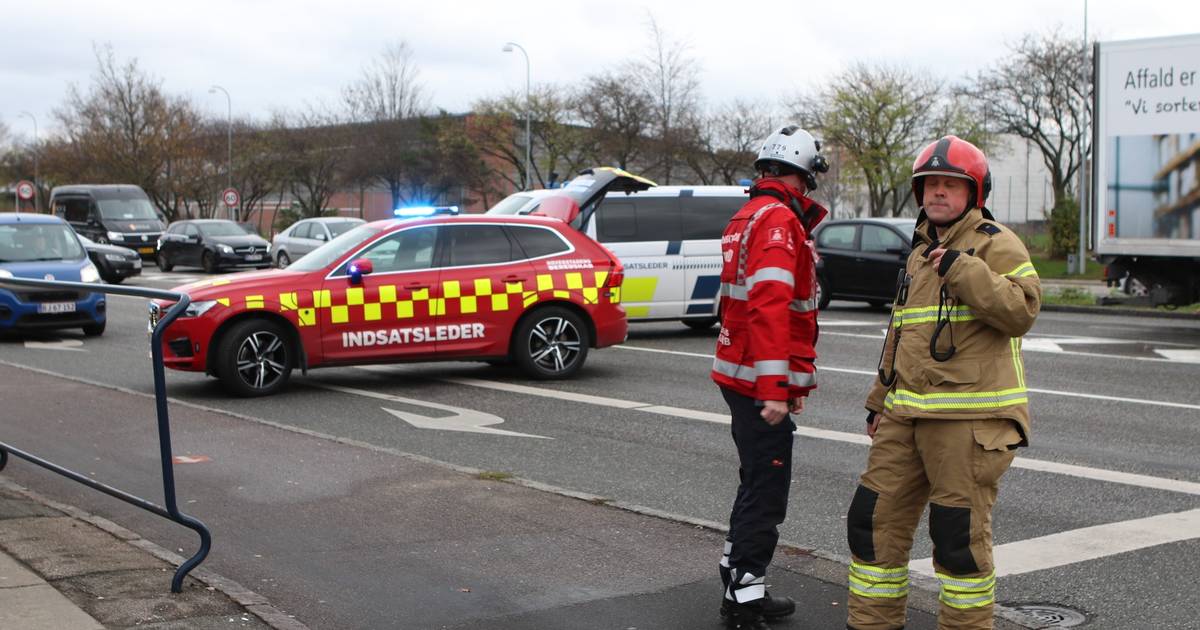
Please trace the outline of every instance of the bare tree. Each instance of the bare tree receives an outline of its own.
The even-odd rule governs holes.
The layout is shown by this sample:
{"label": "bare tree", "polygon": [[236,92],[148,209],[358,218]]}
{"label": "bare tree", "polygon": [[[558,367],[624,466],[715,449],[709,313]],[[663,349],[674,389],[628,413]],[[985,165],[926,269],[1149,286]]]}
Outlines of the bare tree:
{"label": "bare tree", "polygon": [[413,58],[413,50],[406,42],[401,41],[387,46],[380,55],[363,68],[360,78],[344,88],[343,98],[350,121],[356,123],[352,128],[355,149],[347,166],[348,177],[363,184],[378,181],[389,189],[394,207],[399,207],[404,196],[403,186],[412,176],[406,171],[412,168],[413,145],[419,142],[420,125],[417,121],[427,110],[429,100],[424,87],[419,81],[419,70]]}
{"label": "bare tree", "polygon": [[963,92],[979,101],[987,103],[986,113],[998,132],[1015,134],[1035,143],[1050,174],[1056,206],[1068,196],[1078,170],[1081,147],[1086,153],[1090,139],[1084,129],[1085,118],[1090,117],[1092,84],[1084,79],[1086,68],[1090,77],[1091,59],[1081,49],[1080,42],[1066,37],[1059,29],[1045,35],[1027,35],[1010,48],[1010,54],[995,66],[979,73],[973,84]]}
{"label": "bare tree", "polygon": [[648,14],[646,29],[649,36],[646,50],[642,58],[631,63],[625,73],[637,80],[637,85],[650,99],[652,106],[654,136],[657,142],[654,146],[657,175],[663,184],[670,184],[679,154],[689,132],[688,123],[694,121],[699,104],[699,61],[692,56],[686,43],[670,39],[653,15]]}
{"label": "bare tree", "polygon": [[652,104],[649,95],[635,87],[635,79],[627,72],[612,71],[587,77],[575,100],[577,115],[581,123],[589,128],[598,158],[601,162],[609,163],[624,169],[632,168],[649,148],[647,135],[653,122]]}
{"label": "bare tree", "polygon": [[[530,93],[532,156],[532,177],[528,179],[543,187],[548,184],[550,173],[572,173],[595,159],[595,135],[577,122],[577,98],[570,96],[570,90],[552,85],[537,85]],[[499,97],[479,100],[473,107],[475,114],[471,126],[472,138],[479,150],[504,166],[496,175],[518,186],[525,178],[525,134],[518,131],[517,120],[525,116],[525,94],[510,93]]]}
{"label": "bare tree", "polygon": [[857,63],[829,81],[819,93],[799,98],[796,108],[802,123],[831,145],[858,171],[866,188],[871,216],[899,216],[908,204],[911,190],[910,180],[912,159],[923,145],[940,136],[951,132],[986,147],[988,139],[981,124],[974,122],[963,101],[951,98],[940,81],[928,74],[894,66]]}
{"label": "bare tree", "polygon": [[183,202],[165,185],[163,174],[167,169],[171,153],[188,133],[175,128],[193,117],[194,107],[184,99],[171,97],[162,91],[160,81],[144,73],[135,59],[119,65],[110,46],[96,47],[97,70],[89,90],[84,92],[74,85],[69,87],[66,101],[54,114],[62,130],[67,150],[58,152],[56,162],[63,180],[86,180],[131,183],[141,186],[160,208],[173,217]]}
{"label": "bare tree", "polygon": [[273,131],[280,143],[279,148],[286,157],[285,170],[286,185],[294,197],[301,217],[321,217],[327,209],[329,200],[343,182],[344,168],[347,156],[351,151],[349,135],[345,126],[332,114],[311,107],[307,112],[289,118],[282,114],[277,114],[272,125]]}
{"label": "bare tree", "polygon": [[[280,189],[281,183],[284,179],[287,160],[281,149],[281,142],[267,127],[248,121],[235,121],[234,133],[238,136],[239,151],[235,171],[234,185],[241,195],[241,204],[239,210],[239,221],[248,221],[253,212],[270,195]],[[262,217],[260,214],[260,230]]]}
{"label": "bare tree", "polygon": [[702,184],[718,184],[733,185],[746,178],[753,176],[753,162],[762,139],[771,131],[772,117],[770,108],[764,104],[734,99],[696,120],[693,141],[686,149],[682,161],[687,164]]}

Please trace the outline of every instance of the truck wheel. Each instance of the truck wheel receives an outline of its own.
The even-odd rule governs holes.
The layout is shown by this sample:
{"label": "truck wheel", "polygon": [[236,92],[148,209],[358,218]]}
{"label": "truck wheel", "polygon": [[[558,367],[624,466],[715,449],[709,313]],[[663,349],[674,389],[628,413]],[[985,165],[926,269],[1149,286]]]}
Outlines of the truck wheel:
{"label": "truck wheel", "polygon": [[710,329],[715,324],[719,321],[718,318],[712,317],[713,318],[693,319],[687,319],[681,320],[683,324],[694,330],[703,331]]}
{"label": "truck wheel", "polygon": [[82,326],[82,329],[85,336],[93,337],[102,335],[104,333],[106,326],[106,319],[102,321]]}
{"label": "truck wheel", "polygon": [[173,265],[169,261],[167,257],[164,252],[159,252],[157,256],[157,265],[160,271],[169,272],[173,269]]}
{"label": "truck wheel", "polygon": [[528,374],[539,379],[554,379],[570,377],[578,371],[585,362],[589,347],[588,329],[579,316],[566,308],[550,306],[538,310],[527,316],[516,329],[512,343],[514,360]]}
{"label": "truck wheel", "polygon": [[218,345],[215,360],[215,371],[227,391],[235,396],[254,397],[274,394],[286,385],[294,363],[293,350],[288,336],[279,324],[263,319],[250,319],[236,323],[222,338]]}

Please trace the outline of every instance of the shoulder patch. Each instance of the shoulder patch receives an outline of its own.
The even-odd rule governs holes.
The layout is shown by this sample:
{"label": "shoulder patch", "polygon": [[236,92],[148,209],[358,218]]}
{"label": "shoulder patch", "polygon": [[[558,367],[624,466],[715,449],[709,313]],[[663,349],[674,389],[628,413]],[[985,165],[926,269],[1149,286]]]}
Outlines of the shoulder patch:
{"label": "shoulder patch", "polygon": [[994,236],[1001,233],[1001,228],[993,223],[983,222],[976,229],[977,232],[983,233],[989,236]]}

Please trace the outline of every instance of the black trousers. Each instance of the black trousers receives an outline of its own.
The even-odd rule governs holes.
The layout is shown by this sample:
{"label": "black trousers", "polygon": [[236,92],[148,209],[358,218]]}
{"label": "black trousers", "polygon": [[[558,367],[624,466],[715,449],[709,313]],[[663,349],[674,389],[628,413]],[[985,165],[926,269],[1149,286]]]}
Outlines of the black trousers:
{"label": "black trousers", "polygon": [[722,393],[731,411],[731,432],[739,457],[739,486],[730,516],[728,541],[732,543],[729,560],[731,568],[759,576],[765,575],[767,567],[770,563],[778,540],[778,525],[785,520],[791,476],[794,423],[789,416],[775,426],[769,425],[761,416],[762,406],[753,398],[722,388]]}

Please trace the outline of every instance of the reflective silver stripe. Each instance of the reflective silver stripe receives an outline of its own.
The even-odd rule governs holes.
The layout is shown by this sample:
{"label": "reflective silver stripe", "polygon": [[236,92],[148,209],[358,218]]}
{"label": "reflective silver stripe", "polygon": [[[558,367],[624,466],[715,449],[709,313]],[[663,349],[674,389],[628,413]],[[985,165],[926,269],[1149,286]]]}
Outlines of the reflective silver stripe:
{"label": "reflective silver stripe", "polygon": [[794,275],[791,271],[777,267],[764,267],[755,272],[754,274],[746,278],[745,285],[748,293],[758,282],[769,281],[776,281],[784,283],[790,287],[794,286]]}
{"label": "reflective silver stripe", "polygon": [[744,301],[748,300],[748,289],[743,285],[739,285],[727,283],[721,283],[721,295],[737,300]]}
{"label": "reflective silver stripe", "polygon": [[817,299],[815,296],[806,300],[798,299],[794,299],[789,306],[790,310],[803,313],[817,310]]}
{"label": "reflective silver stripe", "polygon": [[993,589],[996,582],[996,578],[994,572],[982,578],[956,578],[940,573],[935,573],[944,590],[962,593],[982,593]]}
{"label": "reflective silver stripe", "polygon": [[890,409],[894,404],[927,410],[944,409],[982,409],[1028,402],[1027,391],[1023,387],[995,392],[953,393],[936,393],[923,395],[905,390],[894,390],[885,397],[885,407]]}
{"label": "reflective silver stripe", "polygon": [[984,607],[994,603],[994,594],[990,594],[973,597],[969,597],[955,596],[943,591],[939,597],[940,601],[951,607],[960,609]]}
{"label": "reflective silver stripe", "polygon": [[870,578],[874,581],[882,581],[889,582],[902,581],[907,581],[909,572],[907,567],[888,567],[876,565],[869,565],[851,561],[850,570],[851,574],[857,574],[864,578]]}
{"label": "reflective silver stripe", "polygon": [[814,387],[816,383],[815,373],[799,372],[788,369],[788,360],[772,360],[755,362],[754,366],[747,366],[715,358],[713,365],[713,371],[733,379],[755,382],[759,376],[780,376],[787,375],[789,385],[797,387]]}
{"label": "reflective silver stripe", "polygon": [[770,360],[756,361],[754,364],[754,371],[759,375],[783,375],[788,373],[789,362],[786,360]]}

